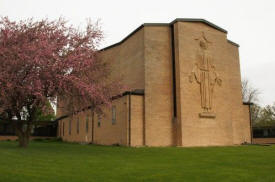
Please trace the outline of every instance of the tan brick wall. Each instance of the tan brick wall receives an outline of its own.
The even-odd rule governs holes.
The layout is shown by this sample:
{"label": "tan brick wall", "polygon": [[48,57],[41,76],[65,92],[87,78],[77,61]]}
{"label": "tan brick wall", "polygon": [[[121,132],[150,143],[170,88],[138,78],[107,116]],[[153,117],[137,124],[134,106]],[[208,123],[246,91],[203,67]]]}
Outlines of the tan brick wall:
{"label": "tan brick wall", "polygon": [[[247,109],[245,115],[242,103],[241,90],[241,83],[238,50],[236,47],[228,43],[226,34],[202,23],[178,22],[176,25],[176,33],[175,37],[177,38],[176,57],[177,67],[177,92],[179,95],[178,106],[181,108],[178,108],[180,115],[178,119],[181,125],[182,139],[182,146],[197,146],[220,145],[226,145],[239,144],[250,139],[247,133],[249,130],[249,123],[247,119]],[[216,115],[216,119],[210,118],[200,118],[198,114],[202,112],[201,104],[200,85],[195,82],[190,83],[189,76],[196,62],[198,61],[199,45],[195,39],[200,37],[202,34],[202,30],[208,39],[212,42],[209,48],[213,58],[212,63],[216,68],[216,71],[222,80],[222,87],[216,86],[215,85],[213,97],[213,111]]]}
{"label": "tan brick wall", "polygon": [[[61,130],[61,136],[64,141],[73,142],[79,142],[88,143],[92,142],[92,115],[91,111],[85,111],[87,112],[83,112],[60,121],[59,127],[59,131]],[[71,132],[69,132],[69,128],[70,122],[71,120]],[[77,132],[77,128],[78,122],[79,120],[79,132]],[[86,130],[86,120],[88,123],[88,130]],[[63,123],[64,125],[64,134],[63,131]]]}
{"label": "tan brick wall", "polygon": [[175,73],[174,73],[176,76],[175,81],[176,87],[175,85],[176,91],[176,101],[175,99],[176,105],[176,109],[177,115],[174,122],[174,140],[175,145],[180,146],[182,146],[182,103],[181,105],[182,99],[182,95],[180,91],[181,90],[182,90],[181,80],[182,74],[180,67],[182,67],[182,62],[179,61],[180,52],[179,49],[180,43],[180,35],[178,23],[177,23],[173,25],[174,35],[174,45],[175,63]]}
{"label": "tan brick wall", "polygon": [[111,65],[111,73],[110,78],[115,79],[119,79],[122,83],[128,87],[128,90],[140,89],[144,89],[144,30],[142,29],[137,32],[126,40],[126,41],[119,45],[109,49],[99,52],[99,58],[107,62]]}
{"label": "tan brick wall", "polygon": [[234,137],[233,144],[240,144],[245,142],[247,143],[251,143],[251,134],[250,119],[250,115],[249,106],[247,105],[243,105],[239,116],[236,116],[239,118],[234,119],[235,124],[234,122],[235,127],[233,131],[234,131]]}
{"label": "tan brick wall", "polygon": [[112,108],[107,107],[103,109],[104,115],[101,116],[101,124],[99,128],[98,126],[98,117],[99,116],[95,115],[94,125],[95,123],[94,130],[94,143],[99,144],[108,145],[117,144],[124,145],[128,145],[128,107],[129,109],[128,100],[128,96],[126,96],[113,100],[112,105],[113,106],[115,106],[116,110],[116,120],[115,124],[112,124]]}
{"label": "tan brick wall", "polygon": [[275,144],[275,138],[253,138],[252,142],[253,140],[253,144]]}
{"label": "tan brick wall", "polygon": [[[103,108],[103,112],[104,114],[100,116],[100,127],[98,124],[99,116],[96,114],[93,115],[90,111],[84,112],[63,120],[59,123],[59,130],[61,134],[61,138],[65,141],[71,142],[88,143],[92,143],[106,145],[111,145],[115,144],[124,145],[129,145],[129,132],[131,133],[131,138],[130,146],[142,146],[144,141],[144,126],[143,128],[144,120],[144,96],[131,95],[131,99],[129,103],[129,94],[112,101],[112,106]],[[115,107],[116,113],[116,121],[113,125],[112,120],[112,107]],[[89,119],[88,132],[86,132],[86,116]],[[129,113],[131,113],[131,126],[131,130],[129,131]],[[71,118],[71,135],[69,132],[69,122]],[[77,133],[77,121],[79,118],[79,133]],[[63,132],[63,123],[64,125],[64,135]],[[130,102],[131,102],[131,107],[129,108]],[[128,112],[130,108],[131,108],[131,112]],[[93,123],[93,129],[91,128]]]}
{"label": "tan brick wall", "polygon": [[[144,129],[143,127],[144,117],[143,113],[144,107],[143,109],[144,98],[143,96],[131,95],[127,95],[113,101],[112,106],[116,106],[116,123],[112,124],[112,108],[105,108],[103,112],[104,112],[104,116],[101,117],[101,124],[98,128],[98,118],[95,114],[95,124],[94,143],[98,144],[109,145],[115,144],[137,146],[142,146],[143,144]],[[131,127],[130,132],[129,129],[129,124]],[[129,108],[130,103],[131,103],[131,107]],[[132,119],[129,121],[129,117]],[[129,137],[129,133],[132,136]],[[129,138],[131,140],[129,143]],[[128,98],[131,97],[131,100]],[[128,110],[131,109],[131,111]]]}
{"label": "tan brick wall", "polygon": [[145,112],[145,145],[152,146],[168,146],[173,144],[173,136],[172,132],[173,128],[172,123],[173,112],[172,91],[172,71],[171,48],[171,43],[170,28],[167,26],[146,26],[144,29],[145,36],[144,40],[145,48]]}
{"label": "tan brick wall", "polygon": [[[177,113],[177,117],[175,121],[173,118],[173,98],[171,30],[169,26],[165,25],[151,26],[153,25],[147,25],[132,35],[125,41],[118,45],[100,52],[99,56],[102,60],[111,63],[111,79],[122,79],[122,83],[126,84],[130,90],[137,89],[145,89],[145,96],[132,96],[131,101],[131,145],[134,146],[146,145],[151,146],[171,146],[169,145],[190,146],[228,145],[239,144],[246,142],[250,142],[250,125],[248,107],[242,104],[241,89],[241,80],[238,47],[233,45],[228,42],[226,33],[220,31],[203,23],[195,22],[178,22],[174,24],[175,50]],[[64,139],[68,141],[80,141],[90,142],[94,138],[94,143],[110,145],[113,144],[129,145],[129,96],[125,96],[115,100],[112,104],[116,106],[117,114],[117,123],[112,126],[111,115],[111,108],[105,108],[105,117],[102,118],[102,122],[100,127],[97,126],[97,116],[94,116],[94,133],[85,133],[85,121],[81,125],[80,134],[77,135],[72,126],[73,136],[68,136],[68,122],[65,123]],[[222,86],[215,86],[213,96],[213,111],[217,117],[214,118],[201,118],[198,114],[202,112],[201,103],[200,86],[194,81],[190,84],[189,77],[194,66],[198,60],[199,44],[195,39],[201,36],[203,31],[211,43],[209,50],[213,58],[212,63],[215,67],[216,71],[222,80]],[[73,118],[72,124],[75,128],[77,118]],[[79,117],[84,121],[87,113]]]}
{"label": "tan brick wall", "polygon": [[[127,96],[126,96],[113,100],[112,104],[116,109],[116,120],[115,124],[112,124],[112,107],[107,107],[103,108],[104,115],[100,116],[101,124],[102,125],[98,126],[98,116],[95,112],[94,115],[90,110],[78,114],[60,121],[59,126],[59,133],[61,133],[61,137],[64,141],[73,142],[95,143],[98,144],[109,145],[116,144],[127,145],[127,132],[126,128],[128,123],[126,122],[128,117],[127,113],[128,103]],[[86,123],[88,117],[88,132],[86,129]],[[70,119],[71,121],[71,132],[70,134],[69,129]],[[79,119],[79,132],[77,132],[77,125]],[[62,128],[64,124],[64,129]]]}
{"label": "tan brick wall", "polygon": [[[116,79],[120,80],[124,85],[128,87],[128,90],[140,89],[144,89],[144,46],[143,37],[144,35],[143,30],[140,30],[124,42],[118,46],[99,52],[99,58],[104,61],[109,63],[111,72],[110,74],[110,78],[115,80]],[[125,104],[120,103],[116,103],[123,98],[117,99],[119,100],[114,100],[113,104],[117,105],[117,112],[119,119],[118,124],[114,125],[109,125],[111,121],[109,121],[111,116],[109,112],[110,108],[107,108],[104,110],[106,115],[103,121],[104,125],[99,128],[97,126],[97,116],[94,116],[94,143],[110,145],[111,144],[117,144],[128,145],[128,138],[126,137],[128,130],[126,130],[127,113],[128,111]],[[72,118],[72,132],[69,136],[69,121],[71,118],[68,118],[59,122],[58,137],[61,131],[61,136],[65,141],[78,142],[92,142],[92,131],[85,133],[85,120],[86,114],[81,113],[76,116]],[[59,104],[61,107],[58,107],[57,116],[61,116],[67,112],[62,110],[62,104],[61,99],[59,99]],[[78,135],[76,132],[77,117],[80,117],[80,131]],[[128,103],[127,97],[123,97],[124,102]],[[63,123],[65,124],[64,131],[64,137],[63,134]],[[92,124],[92,115],[90,119]]]}
{"label": "tan brick wall", "polygon": [[131,146],[140,146],[144,145],[144,97],[142,96],[131,95],[131,132],[130,130],[131,136]]}

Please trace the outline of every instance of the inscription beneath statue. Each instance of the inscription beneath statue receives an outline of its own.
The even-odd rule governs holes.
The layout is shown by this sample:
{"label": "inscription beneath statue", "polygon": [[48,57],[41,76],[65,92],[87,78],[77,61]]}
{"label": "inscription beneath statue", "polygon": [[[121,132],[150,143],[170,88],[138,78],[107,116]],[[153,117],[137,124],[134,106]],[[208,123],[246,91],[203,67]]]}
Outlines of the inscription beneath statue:
{"label": "inscription beneath statue", "polygon": [[208,49],[211,42],[206,38],[204,33],[202,31],[202,36],[199,38],[195,39],[199,44],[200,48],[199,59],[195,64],[192,71],[190,77],[189,75],[189,80],[192,84],[194,78],[199,85],[200,85],[201,105],[203,112],[198,114],[200,117],[215,118],[215,115],[212,110],[212,104],[213,94],[214,88],[216,84],[220,86],[221,86],[222,82],[222,81],[216,71],[214,65],[212,65],[212,58],[210,53]]}

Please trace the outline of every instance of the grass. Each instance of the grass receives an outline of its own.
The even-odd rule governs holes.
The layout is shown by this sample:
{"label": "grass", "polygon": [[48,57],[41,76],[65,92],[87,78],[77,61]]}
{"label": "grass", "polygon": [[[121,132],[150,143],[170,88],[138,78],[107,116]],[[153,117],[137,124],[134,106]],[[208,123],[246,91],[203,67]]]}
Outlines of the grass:
{"label": "grass", "polygon": [[102,182],[121,181],[129,182],[140,181],[157,181],[170,182],[179,181],[181,182],[190,181],[194,182],[199,181],[219,182],[224,181],[233,182],[237,181],[270,182],[275,182],[275,145],[271,146],[249,146],[227,147],[208,147],[186,148],[173,147],[163,148],[136,148],[103,146],[74,144],[50,141],[33,141],[27,149],[19,149],[16,142],[6,141],[0,143],[0,182],[89,182],[98,181]]}

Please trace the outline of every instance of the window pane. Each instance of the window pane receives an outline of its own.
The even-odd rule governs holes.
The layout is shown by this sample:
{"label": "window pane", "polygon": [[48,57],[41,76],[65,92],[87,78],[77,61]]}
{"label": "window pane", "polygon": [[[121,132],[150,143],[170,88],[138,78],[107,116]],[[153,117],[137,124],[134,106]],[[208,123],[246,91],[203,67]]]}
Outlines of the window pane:
{"label": "window pane", "polygon": [[89,129],[89,116],[87,114],[86,119],[86,133],[88,133]]}
{"label": "window pane", "polygon": [[71,127],[72,119],[70,117],[69,124],[69,135],[71,135]]}
{"label": "window pane", "polygon": [[115,124],[116,122],[116,107],[114,106],[112,106],[112,124]]}
{"label": "window pane", "polygon": [[101,125],[101,119],[98,115],[98,127],[102,126]]}
{"label": "window pane", "polygon": [[77,119],[77,134],[79,134],[79,116]]}
{"label": "window pane", "polygon": [[63,121],[63,135],[64,137],[64,132],[65,128],[64,130],[65,126],[65,123]]}

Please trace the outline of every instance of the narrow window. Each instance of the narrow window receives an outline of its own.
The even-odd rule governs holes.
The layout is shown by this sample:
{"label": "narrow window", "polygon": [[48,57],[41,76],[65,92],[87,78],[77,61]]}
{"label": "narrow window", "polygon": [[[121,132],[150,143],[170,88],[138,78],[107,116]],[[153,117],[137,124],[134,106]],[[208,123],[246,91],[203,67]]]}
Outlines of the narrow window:
{"label": "narrow window", "polygon": [[77,119],[77,134],[79,134],[79,116]]}
{"label": "narrow window", "polygon": [[61,138],[62,134],[62,122],[60,120],[59,125],[59,135]]}
{"label": "narrow window", "polygon": [[65,133],[65,131],[64,133],[65,127],[65,123],[63,121],[63,137]]}
{"label": "narrow window", "polygon": [[89,116],[87,114],[86,119],[86,133],[88,133],[89,129]]}
{"label": "narrow window", "polygon": [[71,135],[71,130],[72,118],[70,118],[69,123],[69,135]]}
{"label": "narrow window", "polygon": [[98,123],[97,124],[99,128],[101,125],[101,118],[102,117],[98,116]]}
{"label": "narrow window", "polygon": [[116,122],[116,107],[114,106],[112,106],[112,124],[115,124]]}

